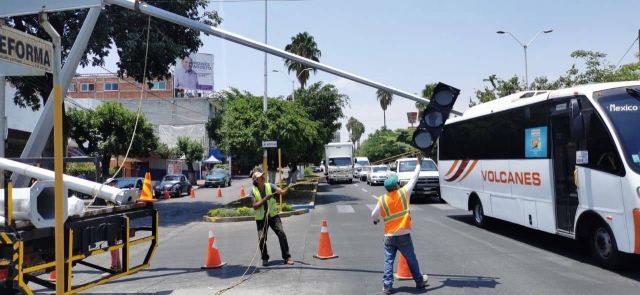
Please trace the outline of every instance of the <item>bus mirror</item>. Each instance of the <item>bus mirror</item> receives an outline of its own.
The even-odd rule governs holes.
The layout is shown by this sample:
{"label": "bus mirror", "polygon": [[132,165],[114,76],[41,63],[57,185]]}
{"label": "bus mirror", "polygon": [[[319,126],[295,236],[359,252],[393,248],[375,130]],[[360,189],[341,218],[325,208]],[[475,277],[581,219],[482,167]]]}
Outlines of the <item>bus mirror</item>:
{"label": "bus mirror", "polygon": [[577,99],[573,99],[570,101],[570,105],[571,115],[570,124],[571,138],[574,140],[580,140],[584,138],[584,125],[583,116]]}

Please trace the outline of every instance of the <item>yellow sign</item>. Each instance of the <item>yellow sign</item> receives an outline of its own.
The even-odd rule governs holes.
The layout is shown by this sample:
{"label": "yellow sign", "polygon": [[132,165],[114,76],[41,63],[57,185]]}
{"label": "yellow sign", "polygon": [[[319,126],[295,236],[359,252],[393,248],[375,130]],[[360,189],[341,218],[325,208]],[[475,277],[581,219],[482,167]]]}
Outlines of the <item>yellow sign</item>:
{"label": "yellow sign", "polygon": [[5,26],[0,26],[0,59],[8,61],[10,63],[18,64],[38,69],[51,73],[53,61],[53,44],[36,37]]}

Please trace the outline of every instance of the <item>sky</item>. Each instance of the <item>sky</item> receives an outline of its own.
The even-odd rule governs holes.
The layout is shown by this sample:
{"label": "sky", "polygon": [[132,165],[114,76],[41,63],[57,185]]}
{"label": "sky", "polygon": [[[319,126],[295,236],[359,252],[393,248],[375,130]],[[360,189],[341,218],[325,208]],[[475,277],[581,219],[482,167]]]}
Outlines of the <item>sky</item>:
{"label": "sky", "polygon": [[[527,48],[529,83],[537,76],[547,76],[552,80],[563,74],[575,63],[581,66],[583,62],[570,58],[571,52],[579,49],[604,52],[612,64],[633,62],[638,51],[638,42],[625,54],[637,37],[640,23],[634,22],[640,9],[640,1],[628,0],[598,1],[590,0],[539,0],[535,1],[471,0],[430,1],[426,0],[322,0],[276,1],[269,0],[267,4],[267,44],[283,49],[297,33],[306,31],[314,37],[322,54],[319,62],[410,93],[420,93],[427,83],[443,82],[460,89],[461,93],[454,108],[463,111],[467,109],[470,97],[475,99],[475,91],[489,85],[482,80],[493,74],[506,79],[514,75],[525,76],[524,49],[511,36],[496,34],[498,30],[509,31],[525,45],[541,30],[553,29],[552,33],[539,35]],[[199,52],[214,54],[214,89],[219,90],[235,87],[259,95],[264,95],[264,53],[212,36],[202,36],[203,46]],[[354,117],[365,124],[365,132],[360,141],[383,126],[383,112],[375,95],[376,89],[319,71],[307,81],[307,86],[318,81],[335,85],[339,91],[350,96],[350,107],[345,109],[341,137],[342,142],[348,141],[348,133],[344,126],[349,117]],[[220,29],[260,42],[265,41],[265,2],[260,0],[221,0],[210,2],[208,10],[216,10],[223,19]],[[290,81],[275,69],[286,73],[283,58],[267,56],[267,92],[270,97],[291,95],[292,87]],[[386,112],[388,129],[405,128],[409,126],[406,113],[416,111],[415,102],[396,95]],[[106,68],[115,72],[118,57],[115,51],[107,60]],[[97,73],[105,70],[91,67],[77,70],[81,73]],[[296,74],[290,73],[289,78],[294,79]]]}

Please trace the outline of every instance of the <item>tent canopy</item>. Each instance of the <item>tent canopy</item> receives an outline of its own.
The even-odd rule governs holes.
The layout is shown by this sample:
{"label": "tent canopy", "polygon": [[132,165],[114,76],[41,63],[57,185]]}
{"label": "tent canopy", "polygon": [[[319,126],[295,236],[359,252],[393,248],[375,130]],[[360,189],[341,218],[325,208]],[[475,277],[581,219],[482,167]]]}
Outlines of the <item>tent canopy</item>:
{"label": "tent canopy", "polygon": [[213,156],[211,156],[202,162],[207,163],[221,163],[221,161],[217,159],[212,155]]}

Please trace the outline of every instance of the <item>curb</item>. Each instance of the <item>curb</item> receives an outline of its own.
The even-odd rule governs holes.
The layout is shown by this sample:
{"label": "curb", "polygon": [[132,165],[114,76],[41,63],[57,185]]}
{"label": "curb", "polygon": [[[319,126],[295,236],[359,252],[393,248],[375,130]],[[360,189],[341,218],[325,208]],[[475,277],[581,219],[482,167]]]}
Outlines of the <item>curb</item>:
{"label": "curb", "polygon": [[[254,216],[231,217],[213,217],[203,216],[203,222],[220,223],[239,222],[246,221],[251,221],[256,220]],[[291,216],[296,215],[300,215],[308,213],[310,211],[307,209],[299,209],[297,210],[279,213],[279,216],[282,218]]]}

